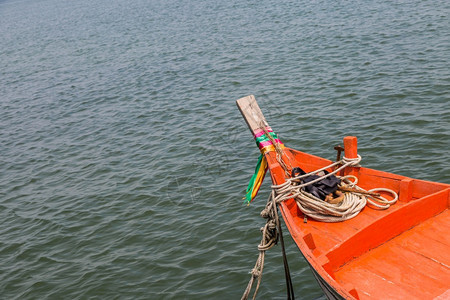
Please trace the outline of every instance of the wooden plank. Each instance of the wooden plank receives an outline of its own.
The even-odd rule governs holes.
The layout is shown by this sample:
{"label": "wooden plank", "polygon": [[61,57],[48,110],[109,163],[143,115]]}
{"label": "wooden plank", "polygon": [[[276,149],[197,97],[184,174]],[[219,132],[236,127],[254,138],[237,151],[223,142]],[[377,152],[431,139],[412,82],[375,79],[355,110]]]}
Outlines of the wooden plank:
{"label": "wooden plank", "polygon": [[295,161],[299,163],[299,167],[301,167],[306,172],[311,172],[331,164],[332,162],[331,160],[325,159],[321,157],[306,153],[287,147],[286,149],[290,152]]}
{"label": "wooden plank", "polygon": [[413,186],[413,197],[415,197],[419,198],[428,195],[428,194],[437,192],[444,189],[449,189],[450,185],[448,184],[419,180],[415,180],[412,182]]}
{"label": "wooden plank", "polygon": [[348,270],[345,272],[339,272],[335,274],[336,280],[342,284],[344,283],[351,282],[351,284],[358,294],[359,299],[417,299],[413,290],[405,289],[393,282],[386,279],[378,274],[365,269],[353,268]]}
{"label": "wooden plank", "polygon": [[431,261],[426,257],[409,249],[399,247],[395,241],[387,251],[379,251],[384,260],[380,260],[386,265],[379,264],[380,272],[384,272],[387,277],[394,281],[394,280],[405,287],[416,291],[417,296],[423,299],[426,297],[432,298],[447,290],[450,280],[450,270],[438,263]]}
{"label": "wooden plank", "polygon": [[264,128],[269,126],[254,96],[250,94],[249,96],[238,99],[236,103],[240,111],[248,126],[252,133],[253,133],[258,129]]}
{"label": "wooden plank", "polygon": [[392,242],[371,253],[369,261],[365,265],[361,264],[360,267],[369,269],[379,274],[388,280],[392,281],[406,289],[414,290],[417,297],[422,299],[431,298],[438,295],[447,289],[450,281],[450,270],[438,263],[434,263],[427,258],[409,249],[398,246],[396,242]]}
{"label": "wooden plank", "polygon": [[450,211],[447,209],[442,213],[430,219],[414,228],[397,239],[396,240],[401,246],[415,252],[424,257],[429,259],[429,263],[434,262],[447,267],[450,274],[450,252],[448,251],[450,244],[450,225],[448,222],[450,215]]}
{"label": "wooden plank", "polygon": [[[448,280],[450,280],[450,275],[446,269],[438,264],[430,264],[427,259],[415,253],[399,247],[389,247],[385,245],[370,252],[356,261],[351,263],[335,273],[336,280],[342,284],[350,282],[358,292],[359,295],[368,295],[372,299],[430,299],[444,292],[448,287]],[[433,278],[432,274],[439,273],[440,279]]]}

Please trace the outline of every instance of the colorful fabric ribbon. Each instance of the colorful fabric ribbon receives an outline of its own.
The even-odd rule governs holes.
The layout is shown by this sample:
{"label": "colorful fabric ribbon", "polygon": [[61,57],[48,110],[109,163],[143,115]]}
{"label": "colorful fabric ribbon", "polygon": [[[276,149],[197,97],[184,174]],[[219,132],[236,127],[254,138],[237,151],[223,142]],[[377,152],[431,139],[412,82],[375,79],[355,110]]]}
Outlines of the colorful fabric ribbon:
{"label": "colorful fabric ribbon", "polygon": [[254,175],[251,178],[246,191],[246,197],[244,198],[248,206],[256,196],[260,188],[263,181],[268,168],[268,164],[264,154],[270,151],[275,151],[275,148],[272,142],[272,140],[279,144],[283,146],[282,142],[278,138],[277,136],[269,126],[265,129],[272,139],[269,138],[264,130],[260,129],[256,130],[254,135],[256,143],[261,152],[256,166]]}
{"label": "colorful fabric ribbon", "polygon": [[265,176],[268,166],[264,154],[260,154],[258,161],[256,166],[254,175],[251,178],[246,191],[246,197],[244,198],[248,205],[251,203],[256,196],[259,190]]}

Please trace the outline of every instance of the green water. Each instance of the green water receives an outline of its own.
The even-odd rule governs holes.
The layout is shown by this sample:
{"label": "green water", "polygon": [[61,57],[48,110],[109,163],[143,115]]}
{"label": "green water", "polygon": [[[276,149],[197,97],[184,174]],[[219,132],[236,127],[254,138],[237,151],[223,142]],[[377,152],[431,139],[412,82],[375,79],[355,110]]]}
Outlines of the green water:
{"label": "green water", "polygon": [[[241,200],[259,153],[233,101],[240,97],[255,94],[270,124],[287,146],[332,159],[335,155],[333,148],[346,135],[358,135],[362,165],[421,179],[450,183],[450,105],[450,52],[449,25],[450,5],[448,1],[243,1],[79,0],[2,0],[0,10],[0,299],[235,299],[241,296],[255,261],[263,220],[259,216],[270,187],[267,179],[256,201],[247,208]],[[288,255],[297,299],[316,299],[324,296],[292,240],[286,236]],[[259,299],[284,299],[286,290],[279,246],[268,251]]]}

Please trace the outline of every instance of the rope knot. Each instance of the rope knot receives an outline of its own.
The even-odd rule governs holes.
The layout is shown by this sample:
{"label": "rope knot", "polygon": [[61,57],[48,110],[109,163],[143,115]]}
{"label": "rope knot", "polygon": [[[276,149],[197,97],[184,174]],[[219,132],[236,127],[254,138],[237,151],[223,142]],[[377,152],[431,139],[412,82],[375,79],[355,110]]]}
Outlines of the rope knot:
{"label": "rope knot", "polygon": [[267,223],[267,227],[269,231],[272,231],[276,229],[276,225],[274,220],[273,219],[271,220]]}
{"label": "rope knot", "polygon": [[253,268],[251,272],[250,272],[253,277],[256,278],[260,277],[261,275],[261,271],[256,268]]}
{"label": "rope knot", "polygon": [[358,167],[360,167],[359,163],[361,162],[362,157],[358,154],[356,158],[348,158],[344,156],[342,160],[344,164],[351,166]]}
{"label": "rope knot", "polygon": [[270,217],[270,211],[266,208],[262,210],[260,214],[262,218],[267,219]]}

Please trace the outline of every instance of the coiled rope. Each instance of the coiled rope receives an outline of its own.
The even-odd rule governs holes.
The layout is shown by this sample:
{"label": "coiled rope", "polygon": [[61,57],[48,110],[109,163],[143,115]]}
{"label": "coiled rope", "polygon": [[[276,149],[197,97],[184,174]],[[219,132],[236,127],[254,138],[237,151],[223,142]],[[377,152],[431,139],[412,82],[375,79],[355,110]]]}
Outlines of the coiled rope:
{"label": "coiled rope", "polygon": [[[277,185],[271,185],[276,194],[275,201],[279,203],[288,199],[294,198],[300,210],[307,216],[319,221],[326,222],[338,222],[350,219],[354,217],[368,204],[373,208],[380,209],[387,209],[399,199],[397,193],[391,189],[381,188],[372,189],[367,191],[357,185],[358,179],[354,176],[350,175],[341,177],[335,176],[341,179],[341,186],[351,187],[354,192],[345,192],[343,201],[336,204],[326,202],[306,192],[303,188],[328,177],[336,174],[347,167],[360,165],[361,157],[359,154],[355,159],[344,158],[327,166],[309,173],[287,179],[283,184]],[[324,170],[332,168],[339,165],[342,165],[333,171],[307,183],[297,184],[301,179],[312,175],[316,175]],[[388,200],[381,196],[375,197],[369,194],[381,191],[387,192],[393,195],[393,200]]]}

